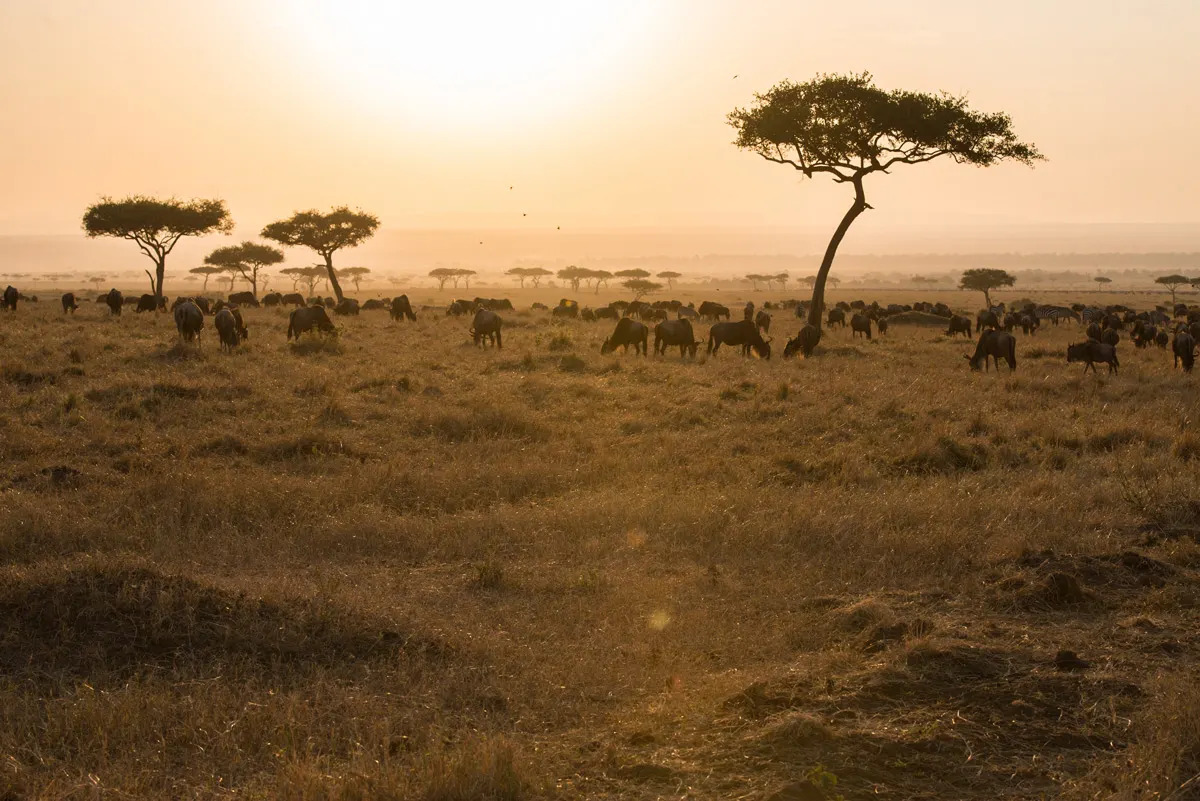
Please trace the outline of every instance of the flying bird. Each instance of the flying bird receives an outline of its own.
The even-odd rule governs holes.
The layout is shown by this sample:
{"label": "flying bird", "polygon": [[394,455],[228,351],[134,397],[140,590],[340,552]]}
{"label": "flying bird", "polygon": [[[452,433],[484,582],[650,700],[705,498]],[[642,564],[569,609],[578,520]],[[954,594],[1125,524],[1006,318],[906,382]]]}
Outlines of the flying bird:
{"label": "flying bird", "polygon": [[738,78],[738,74],[735,74],[732,79],[736,79]]}

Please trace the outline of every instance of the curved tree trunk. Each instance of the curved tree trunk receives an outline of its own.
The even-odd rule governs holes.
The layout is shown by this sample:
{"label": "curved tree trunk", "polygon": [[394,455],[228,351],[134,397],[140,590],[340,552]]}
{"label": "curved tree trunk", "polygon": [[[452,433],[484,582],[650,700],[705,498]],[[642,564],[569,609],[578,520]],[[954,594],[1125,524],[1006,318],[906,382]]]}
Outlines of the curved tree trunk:
{"label": "curved tree trunk", "polygon": [[165,255],[158,260],[156,266],[155,297],[156,309],[162,306],[163,291],[162,289],[164,280],[165,268]]}
{"label": "curved tree trunk", "polygon": [[344,298],[342,290],[336,276],[332,261],[332,253],[323,254],[325,260],[328,276],[329,284],[335,294],[337,302],[340,304]]}
{"label": "curved tree trunk", "polygon": [[814,284],[811,304],[809,309],[808,324],[813,326],[820,334],[824,305],[824,295],[827,278],[838,248],[849,228],[854,221],[867,207],[861,176],[854,178],[855,199],[834,233],[828,245]]}

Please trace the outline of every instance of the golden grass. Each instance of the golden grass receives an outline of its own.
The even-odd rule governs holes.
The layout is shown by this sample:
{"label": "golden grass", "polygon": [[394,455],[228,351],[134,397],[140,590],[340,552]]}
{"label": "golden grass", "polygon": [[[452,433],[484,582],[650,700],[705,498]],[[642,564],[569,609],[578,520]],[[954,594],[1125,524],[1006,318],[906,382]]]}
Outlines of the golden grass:
{"label": "golden grass", "polygon": [[[553,321],[546,312],[507,314],[504,351],[474,349],[467,320],[419,310],[417,323],[393,324],[383,312],[338,319],[339,337],[285,342],[286,316],[274,309],[249,310],[250,340],[233,353],[178,345],[167,315],[108,317],[90,304],[68,319],[46,302],[0,316],[0,758],[0,798],[365,798],[734,797],[809,792],[856,797],[1167,797],[1198,767],[1186,744],[1195,707],[1183,676],[1195,677],[1200,523],[1196,378],[1171,369],[1170,353],[1121,346],[1121,376],[1085,376],[1062,355],[1083,334],[1073,325],[1019,338],[1017,373],[971,374],[961,356],[970,346],[924,326],[897,326],[869,343],[830,331],[812,360],[600,356],[612,324]],[[1054,670],[1056,651],[1070,648],[1092,665],[1078,674]],[[779,311],[772,327],[778,353],[799,322]],[[971,311],[974,299],[946,292],[947,301]],[[1080,590],[1063,602],[1061,581]]]}

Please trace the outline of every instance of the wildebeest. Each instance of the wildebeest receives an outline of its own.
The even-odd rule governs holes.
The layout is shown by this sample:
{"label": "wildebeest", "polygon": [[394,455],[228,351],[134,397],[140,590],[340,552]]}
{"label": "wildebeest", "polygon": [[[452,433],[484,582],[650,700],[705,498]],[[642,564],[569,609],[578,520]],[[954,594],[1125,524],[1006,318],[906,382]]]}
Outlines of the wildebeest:
{"label": "wildebeest", "polygon": [[1036,316],[1031,314],[1022,314],[1018,316],[1018,323],[1022,329],[1023,334],[1030,336],[1035,335],[1039,326],[1039,322]]}
{"label": "wildebeest", "polygon": [[281,305],[292,305],[302,307],[307,304],[303,295],[299,293],[287,293],[282,296]]}
{"label": "wildebeest", "polygon": [[17,307],[17,303],[20,296],[19,292],[15,287],[8,285],[3,294],[3,307],[11,311],[15,311]]}
{"label": "wildebeest", "polygon": [[769,333],[769,331],[772,319],[770,314],[764,310],[760,310],[755,317],[755,324],[758,329],[764,333]]}
{"label": "wildebeest", "polygon": [[139,313],[145,311],[166,310],[166,297],[157,297],[153,294],[146,293],[140,296],[137,301],[137,305],[135,311]]}
{"label": "wildebeest", "polygon": [[826,325],[832,329],[836,324],[844,328],[846,325],[845,310],[836,307],[828,311],[827,316]]}
{"label": "wildebeest", "polygon": [[881,315],[876,322],[879,334],[883,335],[887,333],[888,325],[887,318]]}
{"label": "wildebeest", "polygon": [[470,332],[475,345],[481,347],[485,346],[489,338],[497,349],[502,349],[502,336],[501,332],[502,320],[496,312],[486,309],[478,309],[475,314]]}
{"label": "wildebeest", "polygon": [[690,321],[683,319],[663,321],[657,325],[654,330],[655,339],[654,344],[656,355],[665,355],[666,348],[676,346],[680,347],[681,358],[687,356],[695,357],[698,347],[701,343],[695,340],[694,333]]}
{"label": "wildebeest", "polygon": [[806,358],[811,356],[820,339],[820,330],[811,324],[807,324],[801,328],[797,336],[786,343],[783,356],[789,358],[800,352]]}
{"label": "wildebeest", "polygon": [[278,292],[267,293],[263,298],[261,302],[263,306],[273,307],[281,305],[283,302],[283,295]]}
{"label": "wildebeest", "polygon": [[173,314],[179,336],[188,343],[194,340],[199,344],[199,336],[204,324],[204,315],[195,303],[188,301],[176,307]]}
{"label": "wildebeest", "polygon": [[290,313],[286,339],[299,339],[301,335],[315,328],[322,333],[334,333],[336,330],[323,305],[299,307]]}
{"label": "wildebeest", "polygon": [[112,315],[120,315],[124,304],[123,294],[115,288],[112,288],[104,297]]}
{"label": "wildebeest", "polygon": [[1135,347],[1140,349],[1145,348],[1153,344],[1158,335],[1158,330],[1156,326],[1150,325],[1146,326],[1142,326],[1134,340]]}
{"label": "wildebeest", "polygon": [[1155,338],[1155,344],[1160,348],[1165,350],[1169,341],[1169,337],[1167,331],[1165,330],[1159,330]]}
{"label": "wildebeest", "polygon": [[362,311],[369,311],[388,310],[388,303],[384,300],[376,298],[372,298],[364,302],[361,307]]}
{"label": "wildebeest", "polygon": [[1099,362],[1108,364],[1110,373],[1118,372],[1119,364],[1115,346],[1092,340],[1081,343],[1068,345],[1067,358],[1068,363],[1085,361],[1085,373],[1089,369],[1095,372],[1094,363]]}
{"label": "wildebeest", "polygon": [[476,306],[471,301],[461,300],[456,300],[451,303],[446,312],[447,316],[461,316],[476,311]]}
{"label": "wildebeest", "polygon": [[955,315],[950,318],[946,335],[951,337],[956,334],[961,333],[968,338],[972,335],[970,319],[964,316]]}
{"label": "wildebeest", "polygon": [[583,308],[580,312],[580,320],[587,322],[595,322],[597,318],[594,310],[590,308]]}
{"label": "wildebeest", "polygon": [[1174,357],[1174,366],[1179,367],[1181,362],[1185,372],[1191,372],[1194,365],[1196,340],[1186,331],[1177,331],[1172,344],[1172,349]]}
{"label": "wildebeest", "polygon": [[1103,332],[1099,324],[1094,322],[1087,325],[1086,334],[1089,339],[1100,341]]}
{"label": "wildebeest", "polygon": [[676,310],[678,319],[688,319],[690,320],[699,318],[699,314],[694,308],[681,306]]}
{"label": "wildebeest", "polygon": [[1110,328],[1102,331],[1099,342],[1115,347],[1120,341],[1120,335],[1117,330]]}
{"label": "wildebeest", "polygon": [[990,368],[989,358],[994,361],[998,371],[999,359],[1004,358],[1012,371],[1016,368],[1015,345],[1015,338],[1011,333],[994,330],[990,330],[982,333],[979,338],[974,355],[963,355],[968,361],[971,369],[976,371],[980,369],[981,363],[986,373]]}
{"label": "wildebeest", "polygon": [[64,314],[70,312],[73,313],[79,308],[74,294],[69,292],[63,294],[61,300]]}
{"label": "wildebeest", "polygon": [[477,308],[483,308],[494,311],[509,311],[514,310],[514,306],[509,299],[484,298],[476,297],[473,301]]}
{"label": "wildebeest", "polygon": [[579,314],[579,308],[576,301],[572,301],[560,300],[559,304],[551,310],[552,317],[559,318],[577,318]]}
{"label": "wildebeest", "polygon": [[749,321],[753,321],[755,316],[755,306],[753,301],[748,301],[744,308],[744,320]]}
{"label": "wildebeest", "polygon": [[240,343],[240,336],[237,323],[233,311],[229,308],[224,308],[216,314],[213,321],[219,337],[221,347],[229,352]]}
{"label": "wildebeest", "polygon": [[871,320],[867,315],[860,313],[855,313],[851,319],[850,324],[852,332],[852,336],[859,334],[865,334],[866,339],[870,340],[872,338],[871,327]]}
{"label": "wildebeest", "polygon": [[710,318],[713,320],[723,319],[728,320],[730,317],[730,312],[728,308],[720,304],[708,301],[703,301],[699,307],[698,312],[701,318]]}
{"label": "wildebeest", "polygon": [[336,306],[334,310],[336,314],[343,315],[358,315],[360,312],[360,306],[358,300],[351,298],[343,298]]}
{"label": "wildebeest", "polygon": [[649,330],[645,324],[636,321],[629,317],[622,317],[617,323],[612,335],[604,340],[601,349],[603,355],[611,353],[618,347],[623,347],[623,353],[627,353],[629,345],[633,345],[635,349],[635,355],[640,352],[642,356],[647,356]]}
{"label": "wildebeest", "polygon": [[620,314],[617,309],[610,307],[602,307],[594,310],[595,316],[597,320],[606,319],[616,320],[620,318]]}
{"label": "wildebeest", "polygon": [[549,309],[547,305],[540,302],[535,302],[531,304],[531,309],[535,311],[545,311]]}
{"label": "wildebeest", "polygon": [[402,320],[406,318],[411,321],[415,321],[416,317],[413,311],[407,295],[403,295],[392,298],[390,313],[391,319],[398,321]]}
{"label": "wildebeest", "polygon": [[230,304],[246,305],[257,308],[260,304],[252,291],[243,291],[229,294],[227,299]]}
{"label": "wildebeest", "polygon": [[641,319],[650,322],[657,322],[666,321],[669,317],[668,309],[654,308],[642,310]]}
{"label": "wildebeest", "polygon": [[741,346],[743,356],[748,356],[752,348],[762,359],[769,359],[771,351],[769,341],[763,339],[759,331],[752,321],[748,320],[734,322],[724,322],[715,324],[711,329],[707,347],[707,353],[715,356],[721,345]]}
{"label": "wildebeest", "polygon": [[[989,310],[985,310],[978,313],[976,320],[976,324],[975,333],[978,334],[986,328],[996,329],[1000,328],[1000,321],[995,311]],[[966,333],[970,334],[969,329]]]}

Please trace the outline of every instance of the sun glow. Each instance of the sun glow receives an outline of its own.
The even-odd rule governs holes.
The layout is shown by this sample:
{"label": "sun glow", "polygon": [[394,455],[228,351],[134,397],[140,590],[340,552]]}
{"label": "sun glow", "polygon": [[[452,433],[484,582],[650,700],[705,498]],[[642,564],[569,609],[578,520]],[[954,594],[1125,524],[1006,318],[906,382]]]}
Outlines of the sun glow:
{"label": "sun glow", "polygon": [[564,112],[587,101],[587,96],[635,68],[634,61],[642,59],[640,47],[655,15],[652,4],[625,0],[516,0],[512,2],[378,2],[370,0],[305,0],[289,3],[285,13],[302,32],[308,58],[317,57],[319,70],[351,96],[373,110],[414,120],[425,119],[444,130],[449,122],[495,125],[516,125]]}

